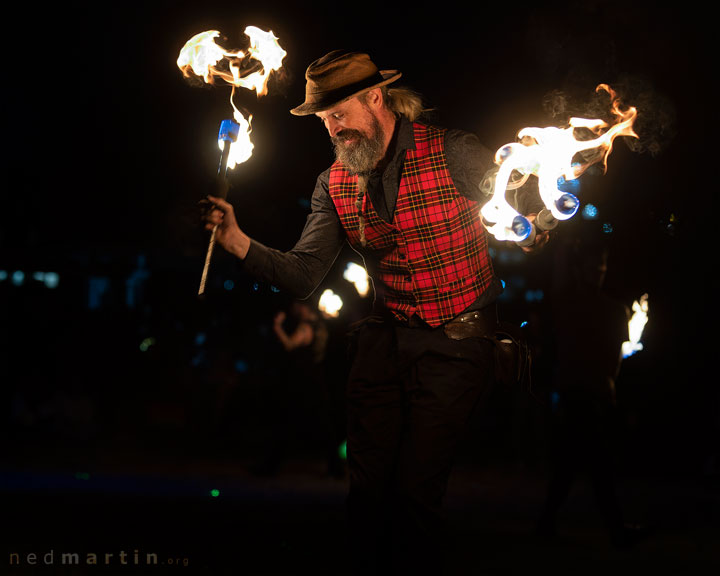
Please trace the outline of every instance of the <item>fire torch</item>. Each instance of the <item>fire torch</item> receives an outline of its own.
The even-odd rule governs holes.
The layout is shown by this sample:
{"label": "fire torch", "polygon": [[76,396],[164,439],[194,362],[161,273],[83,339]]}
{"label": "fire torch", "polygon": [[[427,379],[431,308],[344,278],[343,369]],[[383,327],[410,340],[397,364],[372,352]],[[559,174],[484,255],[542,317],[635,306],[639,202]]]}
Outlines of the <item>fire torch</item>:
{"label": "fire torch", "polygon": [[[253,147],[249,137],[251,116],[247,119],[236,107],[233,100],[236,88],[241,87],[256,91],[258,96],[266,95],[269,75],[280,68],[286,53],[280,46],[271,30],[266,32],[254,26],[247,26],[245,32],[251,41],[247,51],[228,51],[214,42],[220,34],[217,30],[209,30],[195,35],[184,45],[177,59],[177,64],[186,78],[202,78],[206,84],[212,84],[218,79],[231,86],[230,103],[234,110],[234,120],[225,120],[221,122],[218,138],[221,154],[220,162],[217,174],[217,195],[225,199],[227,187],[227,170],[245,161],[251,156]],[[216,226],[211,232],[198,294],[203,295],[215,241]]]}
{"label": "fire torch", "polygon": [[[237,141],[240,125],[231,119],[226,119],[221,122],[218,137],[218,142],[221,148],[221,153],[217,176],[217,192],[221,198],[226,199],[228,161],[232,144]],[[205,261],[202,273],[198,295],[202,295],[204,293],[207,276],[215,242],[215,237],[217,226],[212,229],[208,245]]]}

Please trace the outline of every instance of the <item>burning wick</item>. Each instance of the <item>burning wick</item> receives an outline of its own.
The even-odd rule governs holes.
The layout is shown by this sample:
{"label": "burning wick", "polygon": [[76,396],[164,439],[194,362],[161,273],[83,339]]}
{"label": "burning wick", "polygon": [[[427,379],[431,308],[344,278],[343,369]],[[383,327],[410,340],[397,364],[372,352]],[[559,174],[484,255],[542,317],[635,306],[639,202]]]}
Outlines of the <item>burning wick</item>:
{"label": "burning wick", "polygon": [[[576,196],[559,188],[559,183],[576,179],[595,163],[602,161],[604,172],[607,168],[607,159],[612,149],[614,139],[618,136],[638,137],[632,127],[638,112],[633,106],[623,111],[615,93],[607,84],[600,84],[595,91],[606,91],[611,97],[611,111],[618,121],[611,125],[600,119],[570,118],[568,128],[549,127],[543,128],[527,127],[518,132],[519,142],[510,143],[503,146],[496,152],[495,161],[499,167],[492,183],[493,195],[480,212],[484,224],[496,239],[514,241],[521,245],[528,245],[534,241],[535,227],[545,230],[551,229],[561,220],[567,220],[577,212],[580,202]],[[540,196],[545,206],[538,215],[534,225],[524,216],[518,213],[505,199],[505,191],[520,188],[530,176],[537,176]],[[576,129],[587,129],[596,137],[588,140],[578,140],[575,136]]]}
{"label": "burning wick", "polygon": [[622,344],[622,357],[626,358],[643,349],[643,345],[640,341],[644,328],[648,320],[648,295],[644,294],[639,301],[634,301],[632,306],[633,314],[628,323],[629,335],[630,339]]}

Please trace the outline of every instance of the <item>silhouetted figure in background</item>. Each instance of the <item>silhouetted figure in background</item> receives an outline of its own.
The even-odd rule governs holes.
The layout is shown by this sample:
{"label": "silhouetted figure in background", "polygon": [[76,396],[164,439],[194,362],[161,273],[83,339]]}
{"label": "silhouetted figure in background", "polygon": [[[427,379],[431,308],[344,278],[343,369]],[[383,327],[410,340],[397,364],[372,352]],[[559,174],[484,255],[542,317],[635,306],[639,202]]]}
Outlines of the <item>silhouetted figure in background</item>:
{"label": "silhouetted figure in background", "polygon": [[602,289],[607,269],[608,247],[596,240],[578,240],[557,246],[553,311],[556,333],[556,358],[552,384],[550,453],[551,475],[545,504],[539,525],[540,535],[547,537],[555,536],[557,514],[567,499],[577,473],[583,470],[589,474],[598,506],[613,544],[617,546],[630,545],[639,533],[634,528],[625,525],[615,486],[615,451],[619,421],[616,408],[615,381],[620,369],[623,342],[629,340],[628,325],[630,311],[628,307],[604,293]]}
{"label": "silhouetted figure in background", "polygon": [[275,474],[280,463],[294,451],[296,456],[303,452],[324,449],[327,436],[325,422],[325,364],[328,335],[327,327],[318,313],[308,302],[296,300],[291,303],[287,312],[280,310],[275,315],[272,326],[274,335],[279,345],[272,362],[276,364],[273,381],[266,383],[266,408],[270,420],[269,437],[262,454],[260,467],[256,471],[267,474]]}
{"label": "silhouetted figure in background", "polygon": [[302,375],[314,378],[323,370],[319,369],[324,361],[328,335],[327,329],[319,315],[308,303],[296,300],[290,306],[290,326],[286,325],[287,315],[284,311],[279,311],[275,316],[273,326],[274,333],[284,349],[291,357],[295,367],[302,371]]}

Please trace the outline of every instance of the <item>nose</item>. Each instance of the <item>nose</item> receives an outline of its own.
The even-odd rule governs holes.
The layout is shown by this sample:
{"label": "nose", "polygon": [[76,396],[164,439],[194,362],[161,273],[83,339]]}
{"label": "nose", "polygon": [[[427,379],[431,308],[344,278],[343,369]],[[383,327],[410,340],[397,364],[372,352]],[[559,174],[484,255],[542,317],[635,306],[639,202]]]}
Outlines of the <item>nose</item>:
{"label": "nose", "polygon": [[325,125],[331,138],[336,136],[342,128],[341,124],[338,120],[332,117],[325,118]]}

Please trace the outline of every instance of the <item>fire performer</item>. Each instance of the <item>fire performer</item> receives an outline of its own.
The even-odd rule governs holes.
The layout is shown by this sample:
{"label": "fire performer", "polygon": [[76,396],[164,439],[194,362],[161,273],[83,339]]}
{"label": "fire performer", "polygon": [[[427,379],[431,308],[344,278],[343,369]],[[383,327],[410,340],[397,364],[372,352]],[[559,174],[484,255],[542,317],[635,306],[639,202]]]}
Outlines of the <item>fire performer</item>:
{"label": "fire performer", "polygon": [[[381,71],[365,53],[332,51],[307,67],[305,102],[290,111],[297,116],[315,115],[324,123],[334,145],[337,160],[317,178],[306,226],[294,248],[285,253],[265,246],[240,231],[231,203],[211,195],[205,219],[209,231],[217,225],[216,242],[242,261],[244,269],[254,277],[306,298],[321,283],[346,241],[362,255],[375,289],[374,314],[351,328],[352,363],[347,387],[349,494],[347,499],[351,561],[359,573],[397,573],[440,574],[443,560],[443,500],[456,448],[473,410],[488,397],[494,382],[494,350],[489,337],[497,323],[496,301],[503,287],[494,273],[479,209],[486,199],[480,183],[493,167],[493,154],[470,132],[444,129],[421,121],[422,99],[412,90],[388,87],[402,76],[399,71]],[[533,215],[543,206],[536,191],[525,196],[516,193],[521,213]],[[543,231],[525,251],[532,251],[547,242],[548,233]]]}

